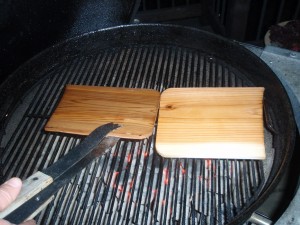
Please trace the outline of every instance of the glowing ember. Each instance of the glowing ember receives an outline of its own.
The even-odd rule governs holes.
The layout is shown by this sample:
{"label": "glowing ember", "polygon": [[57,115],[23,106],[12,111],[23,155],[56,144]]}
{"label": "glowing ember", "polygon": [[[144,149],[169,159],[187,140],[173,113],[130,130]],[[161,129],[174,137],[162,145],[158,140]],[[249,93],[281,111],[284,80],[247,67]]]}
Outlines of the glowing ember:
{"label": "glowing ember", "polygon": [[166,176],[168,172],[168,169],[166,168],[163,169],[163,174]]}
{"label": "glowing ember", "polygon": [[129,203],[131,196],[131,192],[129,190],[127,193],[127,200]]}
{"label": "glowing ember", "polygon": [[129,183],[130,188],[131,190],[134,184],[134,180],[135,179],[129,181]]}
{"label": "glowing ember", "polygon": [[132,154],[128,154],[127,158],[127,162],[131,162],[132,156]]}
{"label": "glowing ember", "polygon": [[169,177],[168,179],[169,175],[169,171],[166,167],[163,171],[163,174],[165,177],[164,181],[165,185],[168,185],[169,181]]}
{"label": "glowing ember", "polygon": [[117,187],[115,180],[116,182],[117,177],[119,174],[118,170],[117,172],[116,170],[113,174],[112,181],[112,187],[115,188],[116,188],[116,185]]}
{"label": "glowing ember", "polygon": [[207,164],[206,168],[209,168],[211,165],[211,160],[205,160],[206,166]]}
{"label": "glowing ember", "polygon": [[184,173],[185,175],[186,171],[181,162],[180,163],[180,167],[183,175]]}
{"label": "glowing ember", "polygon": [[119,184],[118,189],[121,193],[124,189],[125,188],[121,185],[120,186]]}

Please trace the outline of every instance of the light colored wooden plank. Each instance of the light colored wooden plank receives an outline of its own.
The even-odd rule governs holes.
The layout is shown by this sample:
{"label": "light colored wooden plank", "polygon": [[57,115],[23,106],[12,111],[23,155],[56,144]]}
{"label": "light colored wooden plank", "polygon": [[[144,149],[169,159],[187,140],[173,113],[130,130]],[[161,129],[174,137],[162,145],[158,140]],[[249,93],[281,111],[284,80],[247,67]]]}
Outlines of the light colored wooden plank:
{"label": "light colored wooden plank", "polygon": [[170,88],[163,92],[161,96],[156,143],[156,148],[158,153],[165,157],[196,158],[224,158],[247,159],[265,159],[264,135],[262,107],[264,88],[250,88]]}
{"label": "light colored wooden plank", "polygon": [[112,136],[133,139],[141,139],[149,137],[152,133],[158,110],[160,97],[160,93],[158,91],[146,89],[123,88],[105,87],[85,86],[75,85],[67,85],[62,98],[47,124],[45,128],[46,131],[70,133],[74,134],[87,135],[97,127],[110,122],[118,123],[122,126],[108,135]]}
{"label": "light colored wooden plank", "polygon": [[[226,118],[261,118],[262,114],[260,105],[257,104],[253,105],[241,105],[243,104],[235,105],[203,105],[195,104],[187,105],[185,104],[180,106],[180,102],[172,102],[172,104],[166,105],[162,105],[159,110],[165,110],[167,113],[166,118],[171,118],[171,119],[175,117],[184,119],[193,118],[193,115],[197,115],[196,119],[197,118],[207,119],[212,118],[216,119],[217,118],[221,118],[219,119]],[[234,106],[234,111],[231,110]]]}
{"label": "light colored wooden plank", "polygon": [[[176,106],[183,105],[189,105],[187,106],[196,105],[200,105],[202,106],[207,105],[211,105],[215,106],[217,101],[219,105],[232,105],[234,102],[234,105],[249,105],[249,103],[256,104],[261,104],[260,98],[264,88],[258,87],[243,87],[239,88],[237,87],[235,88],[172,88],[166,89],[163,93],[161,97],[164,98],[166,97],[169,101],[164,103],[161,102],[161,106],[168,104],[176,103]],[[242,100],[241,95],[248,100],[246,102]],[[188,99],[188,101],[185,100]]]}
{"label": "light colored wooden plank", "polygon": [[52,183],[53,181],[52,177],[39,171],[32,175],[24,181],[20,193],[15,201],[7,208],[4,211],[0,212],[0,218],[3,218],[9,214],[28,200]]}

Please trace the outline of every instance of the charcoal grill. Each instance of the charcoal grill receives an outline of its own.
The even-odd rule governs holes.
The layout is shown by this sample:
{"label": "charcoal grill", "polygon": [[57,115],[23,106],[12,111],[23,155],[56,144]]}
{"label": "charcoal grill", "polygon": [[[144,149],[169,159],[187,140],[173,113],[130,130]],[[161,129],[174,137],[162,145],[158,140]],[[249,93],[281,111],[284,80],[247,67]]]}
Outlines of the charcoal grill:
{"label": "charcoal grill", "polygon": [[166,25],[132,25],[106,29],[91,33],[72,39],[50,48],[35,57],[21,67],[2,85],[0,90],[1,114],[1,152],[3,180],[13,176],[18,176],[24,179],[36,171],[48,167],[81,141],[82,137],[56,133],[47,133],[43,129],[59,101],[66,84],[74,84],[138,88],[149,88],[161,91],[171,87],[227,87],[262,86],[266,89],[264,102],[267,160],[263,161],[250,160],[168,159],[160,157],[155,151],[155,128],[150,138],[142,141],[129,141],[121,140],[109,153],[92,163],[63,188],[57,194],[53,202],[35,218],[39,224],[232,224],[242,224],[263,201],[274,187],[290,159],[295,140],[295,125],[288,97],[275,75],[263,62],[239,45],[222,38],[195,29]]}

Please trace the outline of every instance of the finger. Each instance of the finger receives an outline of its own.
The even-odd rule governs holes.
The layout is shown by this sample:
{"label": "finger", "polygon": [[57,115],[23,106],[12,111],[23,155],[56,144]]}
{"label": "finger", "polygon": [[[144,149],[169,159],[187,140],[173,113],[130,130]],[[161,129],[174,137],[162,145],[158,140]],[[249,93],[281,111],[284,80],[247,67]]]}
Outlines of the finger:
{"label": "finger", "polygon": [[[29,220],[20,224],[18,225],[36,225],[36,224],[35,220]],[[0,219],[0,225],[14,225],[6,220]]]}
{"label": "finger", "polygon": [[0,225],[13,225],[11,223],[6,220],[0,219]]}
{"label": "finger", "polygon": [[0,200],[1,198],[0,205],[0,211],[2,211],[10,204],[15,200],[21,189],[22,185],[22,181],[18,178],[15,177],[10,179],[0,186]]}
{"label": "finger", "polygon": [[21,225],[36,225],[36,224],[35,220],[29,220],[27,221],[20,224]]}

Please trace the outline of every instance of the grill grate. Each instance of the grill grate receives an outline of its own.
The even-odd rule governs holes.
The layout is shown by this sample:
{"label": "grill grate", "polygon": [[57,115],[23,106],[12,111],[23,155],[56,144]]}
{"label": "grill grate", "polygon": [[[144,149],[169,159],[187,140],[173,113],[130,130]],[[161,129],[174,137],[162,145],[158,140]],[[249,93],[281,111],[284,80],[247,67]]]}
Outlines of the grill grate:
{"label": "grill grate", "polygon": [[[87,167],[57,194],[55,200],[36,218],[39,224],[202,224],[224,224],[231,220],[253,201],[264,184],[265,171],[263,161],[247,160],[165,159],[156,154],[154,147],[154,135],[148,139],[141,141],[120,141],[110,152]],[[38,83],[24,97],[13,113],[6,128],[6,134],[2,140],[4,172],[6,178],[13,176],[25,178],[36,171],[48,167],[80,142],[81,138],[62,134],[44,132],[43,128],[58,102],[66,84],[76,84],[110,86],[151,88],[161,91],[169,87],[193,87],[249,86],[253,85],[240,73],[219,60],[199,51],[178,47],[149,45],[140,47],[134,46],[102,50],[74,59],[63,65],[56,66]]]}

